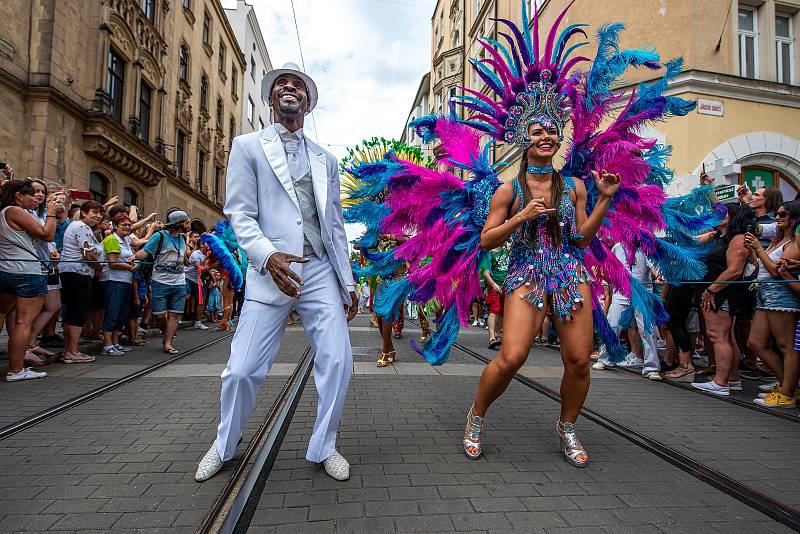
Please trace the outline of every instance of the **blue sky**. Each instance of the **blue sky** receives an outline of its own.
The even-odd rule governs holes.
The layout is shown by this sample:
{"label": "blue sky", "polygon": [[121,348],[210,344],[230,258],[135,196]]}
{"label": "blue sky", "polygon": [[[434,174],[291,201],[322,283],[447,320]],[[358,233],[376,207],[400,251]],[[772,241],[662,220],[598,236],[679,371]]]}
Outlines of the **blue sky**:
{"label": "blue sky", "polygon": [[[306,71],[317,83],[320,95],[313,121],[307,117],[305,129],[308,135],[339,157],[346,153],[346,148],[372,136],[399,137],[422,75],[430,69],[430,22],[436,0],[293,0],[296,13]],[[278,67],[289,61],[302,64],[290,0],[248,0],[255,8],[272,64]],[[228,6],[236,0],[223,0],[223,5]]]}

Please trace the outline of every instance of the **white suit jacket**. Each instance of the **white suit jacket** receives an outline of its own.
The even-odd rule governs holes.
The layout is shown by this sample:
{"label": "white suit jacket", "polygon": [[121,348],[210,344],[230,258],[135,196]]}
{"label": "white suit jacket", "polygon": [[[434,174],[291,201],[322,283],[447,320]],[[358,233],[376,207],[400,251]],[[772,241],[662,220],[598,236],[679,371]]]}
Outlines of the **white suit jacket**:
{"label": "white suit jacket", "polygon": [[[228,163],[224,212],[230,221],[240,245],[247,254],[249,262],[246,278],[246,298],[267,304],[283,304],[289,302],[290,297],[281,292],[264,266],[273,252],[283,252],[302,257],[304,238],[301,213],[288,166],[284,147],[275,127],[271,125],[260,131],[238,136],[233,141]],[[354,290],[354,286],[341,207],[338,165],[336,158],[306,137],[305,142],[307,148],[322,240],[329,260],[336,273],[343,302],[348,305],[352,302],[349,293]],[[303,264],[291,263],[292,269],[302,278]]]}

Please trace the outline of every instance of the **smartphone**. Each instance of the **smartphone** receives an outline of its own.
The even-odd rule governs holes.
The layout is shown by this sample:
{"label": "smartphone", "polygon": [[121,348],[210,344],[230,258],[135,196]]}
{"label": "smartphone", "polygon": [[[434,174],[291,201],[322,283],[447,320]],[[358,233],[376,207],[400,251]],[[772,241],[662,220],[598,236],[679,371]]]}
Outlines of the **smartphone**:
{"label": "smartphone", "polygon": [[92,196],[91,192],[87,191],[83,191],[73,190],[71,196],[73,199],[80,200],[91,200]]}

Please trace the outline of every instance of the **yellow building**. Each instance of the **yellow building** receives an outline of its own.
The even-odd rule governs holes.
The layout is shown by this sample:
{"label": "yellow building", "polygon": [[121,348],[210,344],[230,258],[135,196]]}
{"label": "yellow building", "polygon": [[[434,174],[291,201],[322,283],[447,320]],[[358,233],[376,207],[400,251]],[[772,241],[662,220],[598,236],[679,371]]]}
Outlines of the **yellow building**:
{"label": "yellow building", "polygon": [[[685,59],[685,71],[672,85],[668,94],[699,100],[698,108],[688,116],[653,125],[647,130],[650,136],[674,146],[671,166],[677,171],[671,192],[685,192],[695,185],[703,163],[719,184],[748,182],[752,186],[773,185],[782,189],[785,198],[793,198],[800,189],[800,76],[797,68],[800,54],[794,38],[800,33],[800,0],[619,0],[612,2],[577,0],[561,26],[577,22],[590,24],[592,34],[604,23],[621,22],[627,25],[621,40],[621,47],[655,46],[664,59],[682,55]],[[507,18],[520,24],[521,0],[463,0],[465,47],[461,62],[462,67],[468,57],[481,57],[482,51],[474,40],[481,35],[497,38],[498,29],[491,18]],[[534,1],[540,8],[540,25],[548,30],[569,0],[526,0],[532,13]],[[520,151],[499,144],[494,151],[495,160],[513,163],[502,178],[514,175]],[[617,89],[628,92],[640,82],[660,75],[651,71],[643,71],[628,79]],[[462,86],[485,91],[484,85],[467,63]],[[442,21],[443,6],[454,9],[448,0],[440,0],[432,22],[434,31]],[[588,46],[581,53],[592,58],[595,50]],[[435,68],[430,78],[435,88]],[[437,58],[436,41],[432,57]]]}
{"label": "yellow building", "polygon": [[227,151],[231,137],[239,132],[244,62],[219,0],[108,0],[104,1],[18,0],[0,3],[0,101],[6,125],[0,129],[0,160],[12,162],[18,176],[38,176],[74,189],[89,191],[94,198],[103,202],[116,195],[127,205],[136,205],[144,212],[156,211],[162,216],[171,208],[185,209],[201,228],[221,219]]}

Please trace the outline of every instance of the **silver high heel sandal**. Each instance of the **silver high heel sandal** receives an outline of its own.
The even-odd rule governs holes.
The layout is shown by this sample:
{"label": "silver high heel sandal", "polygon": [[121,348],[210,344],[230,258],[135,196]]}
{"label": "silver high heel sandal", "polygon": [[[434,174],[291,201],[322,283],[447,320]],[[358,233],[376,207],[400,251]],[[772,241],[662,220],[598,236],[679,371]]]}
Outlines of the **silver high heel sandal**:
{"label": "silver high heel sandal", "polygon": [[576,467],[583,468],[587,466],[589,462],[588,454],[576,436],[574,423],[563,423],[557,420],[556,430],[561,442],[561,448],[567,462]]}
{"label": "silver high heel sandal", "polygon": [[475,460],[479,458],[482,452],[481,441],[481,435],[483,427],[483,418],[478,416],[473,415],[474,404],[468,413],[466,429],[463,440],[463,446],[465,455],[470,459]]}

